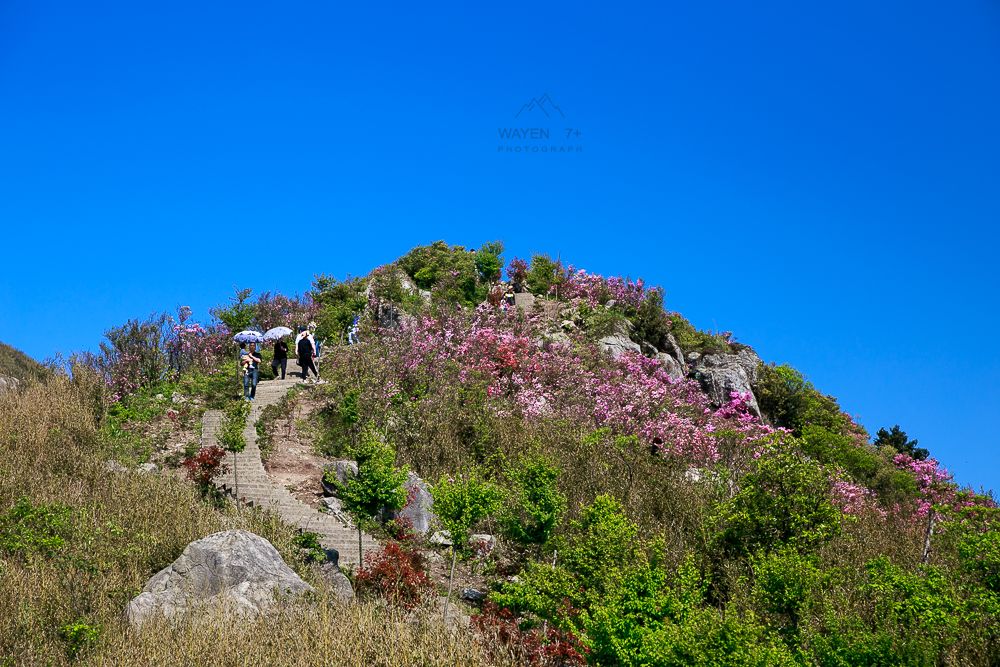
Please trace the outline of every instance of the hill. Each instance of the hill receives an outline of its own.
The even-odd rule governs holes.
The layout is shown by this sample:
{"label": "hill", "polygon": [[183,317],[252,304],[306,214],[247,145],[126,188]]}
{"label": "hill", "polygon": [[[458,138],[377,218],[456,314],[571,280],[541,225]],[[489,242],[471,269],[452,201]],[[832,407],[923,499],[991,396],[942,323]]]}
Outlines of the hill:
{"label": "hill", "polygon": [[0,376],[11,378],[21,381],[45,379],[49,374],[46,368],[26,354],[7,344],[0,342]]}
{"label": "hill", "polygon": [[[0,399],[0,510],[0,557],[7,576],[0,578],[0,657],[59,664],[76,658],[114,664],[160,664],[169,660],[160,647],[210,662],[301,664],[321,653],[388,664],[821,664],[996,664],[1000,658],[1000,529],[994,500],[958,487],[935,458],[898,428],[870,435],[795,369],[766,363],[729,333],[700,331],[663,304],[663,291],[636,280],[598,276],[543,256],[505,262],[499,242],[472,251],[440,242],[419,248],[362,278],[342,280],[320,275],[304,298],[240,291],[213,311],[212,323],[194,324],[189,310],[110,328],[100,354],[76,358],[72,373]],[[317,602],[285,607],[277,619],[207,630],[197,624],[166,625],[133,637],[120,612],[153,573],[176,558],[185,544],[223,526],[248,528],[272,541],[286,561],[318,591]],[[209,408],[221,408],[239,431],[248,423],[274,484],[350,518],[382,543],[351,576],[361,602],[339,606],[317,563],[316,544],[274,516],[236,506],[205,478],[181,470],[205,470],[199,423]],[[313,322],[323,382],[299,385],[260,413],[241,410],[230,331]],[[177,473],[145,478],[133,473],[106,474],[109,458],[131,466],[150,459]],[[438,601],[451,591],[472,625],[442,626]]]}

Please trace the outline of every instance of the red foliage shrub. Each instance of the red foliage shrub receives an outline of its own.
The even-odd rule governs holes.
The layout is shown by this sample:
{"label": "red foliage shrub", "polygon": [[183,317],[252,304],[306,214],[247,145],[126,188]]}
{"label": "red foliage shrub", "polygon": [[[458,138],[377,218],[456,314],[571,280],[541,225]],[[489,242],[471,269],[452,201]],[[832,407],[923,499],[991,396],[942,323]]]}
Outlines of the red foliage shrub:
{"label": "red foliage shrub", "polygon": [[202,488],[210,486],[214,478],[229,471],[229,467],[222,463],[226,451],[216,445],[199,450],[194,456],[184,459],[181,465],[186,469],[188,478]]}
{"label": "red foliage shrub", "polygon": [[379,549],[365,554],[364,563],[357,573],[357,585],[359,592],[378,595],[385,598],[393,605],[408,609],[416,608],[432,589],[432,584],[424,569],[423,558],[419,552],[406,549],[398,542],[387,542]]}
{"label": "red foliage shrub", "polygon": [[490,602],[486,602],[481,613],[472,617],[472,626],[487,649],[493,652],[500,652],[512,657],[520,664],[536,667],[571,667],[585,664],[587,650],[573,633],[549,627],[543,632],[540,628],[522,629],[520,621],[509,608],[501,608]]}

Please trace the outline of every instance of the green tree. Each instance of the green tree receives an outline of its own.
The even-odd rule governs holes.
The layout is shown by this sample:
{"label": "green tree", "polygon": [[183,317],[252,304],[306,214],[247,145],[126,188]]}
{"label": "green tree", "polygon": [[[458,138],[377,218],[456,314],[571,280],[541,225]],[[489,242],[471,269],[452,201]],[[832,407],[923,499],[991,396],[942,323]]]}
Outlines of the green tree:
{"label": "green tree", "polygon": [[783,545],[806,553],[839,533],[841,515],[830,499],[830,477],[823,466],[793,451],[772,449],[755,461],[754,467],[740,482],[739,491],[730,499],[719,506],[713,518],[718,527],[717,546],[728,556],[745,557],[760,551],[770,551]]}
{"label": "green tree", "polygon": [[503,260],[502,256],[504,249],[503,243],[499,241],[493,241],[484,244],[475,254],[475,263],[479,278],[483,282],[489,284],[500,280],[503,264]]}
{"label": "green tree", "polygon": [[468,548],[471,530],[483,520],[496,514],[500,508],[503,498],[503,492],[499,487],[483,479],[475,469],[468,473],[455,478],[442,477],[431,489],[434,511],[442,525],[449,531],[453,545],[451,570],[446,608],[450,601],[458,551]]}
{"label": "green tree", "polygon": [[210,310],[213,317],[220,321],[233,333],[248,329],[252,323],[256,312],[254,304],[249,300],[252,293],[251,288],[235,289],[235,294],[230,298],[228,307],[218,306]]}
{"label": "green tree", "polygon": [[882,428],[877,432],[874,444],[875,447],[890,446],[898,452],[907,454],[915,459],[924,460],[929,456],[929,451],[924,448],[917,447],[918,441],[909,439],[906,433],[902,431],[899,425],[895,425],[889,430]]}
{"label": "green tree", "polygon": [[339,486],[339,494],[347,509],[355,516],[358,527],[359,551],[359,562],[363,556],[362,533],[364,523],[374,520],[385,510],[400,510],[406,502],[407,493],[404,485],[408,477],[408,467],[397,468],[395,464],[396,452],[394,447],[383,439],[373,424],[369,424],[363,431],[357,445],[352,448],[352,453],[358,465],[358,473]]}
{"label": "green tree", "polygon": [[512,491],[509,495],[503,523],[506,531],[513,539],[524,544],[544,544],[550,539],[566,508],[566,497],[558,491],[557,482],[559,471],[554,463],[542,456],[528,456],[511,472]]}

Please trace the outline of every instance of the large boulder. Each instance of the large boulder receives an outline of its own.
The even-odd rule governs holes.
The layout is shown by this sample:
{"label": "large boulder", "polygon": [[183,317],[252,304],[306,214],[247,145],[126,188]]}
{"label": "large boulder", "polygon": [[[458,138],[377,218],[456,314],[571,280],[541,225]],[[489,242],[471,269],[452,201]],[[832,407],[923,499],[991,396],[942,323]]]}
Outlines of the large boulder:
{"label": "large boulder", "polygon": [[432,510],[433,501],[428,484],[414,473],[410,471],[405,487],[407,491],[407,501],[403,508],[395,515],[409,522],[414,532],[425,535],[430,531],[431,525],[436,518]]}
{"label": "large boulder", "polygon": [[668,333],[666,337],[667,347],[666,352],[670,354],[680,365],[683,368],[686,362],[685,357],[681,348],[672,333]]}
{"label": "large boulder", "polygon": [[685,374],[682,366],[675,358],[668,354],[664,353],[659,353],[654,357],[659,360],[668,373],[671,378],[675,379],[679,379],[683,378]]}
{"label": "large boulder", "polygon": [[358,465],[356,461],[346,460],[337,460],[323,466],[323,471],[322,484],[325,492],[331,495],[337,494],[337,484],[344,485],[348,480],[357,476],[358,472]]}
{"label": "large boulder", "polygon": [[20,381],[15,377],[0,375],[0,394],[10,391],[16,390],[20,385]]}
{"label": "large boulder", "polygon": [[529,292],[517,292],[513,295],[514,305],[517,307],[530,312],[534,306],[536,300],[535,295]]}
{"label": "large boulder", "polygon": [[148,619],[160,614],[168,618],[174,618],[196,608],[211,607],[250,617],[265,611],[284,595],[299,595],[314,590],[288,567],[272,544],[258,535],[242,530],[231,530],[213,534],[189,544],[178,559],[151,578],[141,593],[130,602],[126,610],[127,621],[134,626],[140,626]]}
{"label": "large boulder", "polygon": [[735,354],[708,354],[698,358],[696,367],[693,372],[693,377],[698,380],[704,390],[714,404],[721,406],[729,401],[732,393],[749,394],[748,404],[750,411],[758,417],[762,415],[752,390],[752,382],[748,373],[749,358],[741,358]]}
{"label": "large boulder", "polygon": [[629,333],[627,322],[621,322],[612,333],[603,337],[598,340],[598,344],[602,350],[610,354],[613,358],[618,358],[626,352],[642,353],[642,350],[640,345],[631,340]]}

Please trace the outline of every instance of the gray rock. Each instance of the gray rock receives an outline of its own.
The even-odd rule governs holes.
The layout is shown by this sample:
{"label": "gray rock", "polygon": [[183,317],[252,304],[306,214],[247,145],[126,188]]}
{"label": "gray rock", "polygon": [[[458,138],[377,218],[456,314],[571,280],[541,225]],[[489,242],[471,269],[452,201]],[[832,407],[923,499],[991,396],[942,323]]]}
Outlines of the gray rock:
{"label": "gray rock", "polygon": [[704,475],[703,470],[699,468],[695,467],[690,467],[685,471],[684,475],[684,479],[687,481],[696,483],[701,481]]}
{"label": "gray rock", "polygon": [[142,464],[137,467],[137,472],[145,474],[157,474],[161,471],[157,464],[151,462],[147,462]]}
{"label": "gray rock", "polygon": [[471,617],[463,611],[463,605],[454,600],[449,603],[446,596],[439,596],[433,604],[433,608],[439,613],[444,613],[444,622],[449,626],[455,628],[468,628],[471,624]]}
{"label": "gray rock", "polygon": [[617,358],[627,352],[642,353],[641,346],[632,341],[629,335],[628,326],[627,322],[620,322],[614,332],[599,339],[598,343],[602,350],[610,354],[612,357]]}
{"label": "gray rock", "polygon": [[21,385],[20,381],[16,378],[9,376],[0,375],[0,395],[8,391],[14,391]]}
{"label": "gray rock", "polygon": [[758,382],[759,369],[762,362],[759,356],[751,348],[741,348],[736,355],[738,363],[744,371],[751,384],[754,385]]}
{"label": "gray rock", "polygon": [[171,402],[175,404],[181,404],[186,403],[188,399],[176,391],[171,394]]}
{"label": "gray rock", "polygon": [[526,310],[530,310],[534,307],[536,299],[535,295],[528,292],[516,292],[514,295],[514,305],[519,308]]}
{"label": "gray rock", "polygon": [[350,460],[337,460],[323,466],[323,488],[327,493],[332,495],[336,493],[336,485],[327,480],[327,473],[331,471],[336,482],[342,485],[347,483],[348,480],[357,476],[358,472],[358,466],[356,461]]}
{"label": "gray rock", "polygon": [[430,531],[431,523],[437,519],[432,510],[433,501],[428,484],[414,473],[410,471],[405,487],[407,491],[407,504],[397,513],[397,517],[407,520],[411,525],[413,531],[421,535],[425,535]]}
{"label": "gray rock", "polygon": [[287,566],[271,543],[259,536],[244,530],[231,530],[213,534],[189,544],[178,559],[151,578],[141,593],[130,602],[126,610],[126,619],[134,626],[140,626],[151,617],[161,614],[168,618],[174,618],[197,608],[211,607],[249,617],[255,616],[271,607],[280,595],[299,595],[314,590]]}
{"label": "gray rock", "polygon": [[485,599],[487,595],[487,593],[474,588],[464,588],[462,591],[461,598],[473,602],[479,602]]}
{"label": "gray rock", "polygon": [[452,546],[453,544],[451,537],[450,531],[444,530],[433,532],[429,540],[429,544],[440,546]]}
{"label": "gray rock", "polygon": [[339,568],[333,563],[325,563],[320,568],[321,573],[328,584],[334,597],[340,602],[346,604],[355,600],[355,592],[351,583],[347,576],[342,573]]}
{"label": "gray rock", "polygon": [[690,364],[696,364],[702,357],[701,353],[697,352],[691,352],[687,354],[687,362]]}
{"label": "gray rock", "polygon": [[666,341],[667,339],[667,348],[665,351],[675,358],[683,369],[686,362],[685,357],[681,348],[672,334],[667,334]]}
{"label": "gray rock", "polygon": [[563,331],[557,331],[548,333],[536,340],[537,345],[542,349],[547,351],[551,349],[553,345],[569,345],[571,341],[570,337]]}
{"label": "gray rock", "polygon": [[124,474],[130,472],[128,468],[122,464],[117,461],[113,460],[109,460],[105,463],[104,467],[107,472],[118,474]]}
{"label": "gray rock", "polygon": [[325,497],[320,500],[320,510],[323,511],[334,514],[340,513],[344,511],[343,502],[338,498],[330,496],[332,497]]}
{"label": "gray rock", "polygon": [[730,400],[732,392],[750,393],[749,408],[752,413],[760,418],[760,410],[755,397],[752,392],[751,381],[744,367],[747,361],[733,354],[711,354],[698,358],[698,364],[694,372],[694,376],[699,382],[710,399],[717,405],[722,405]]}
{"label": "gray rock", "polygon": [[342,501],[337,497],[323,497],[320,502],[320,511],[325,512],[331,515],[349,528],[353,527],[353,522],[349,513],[343,506]]}
{"label": "gray rock", "polygon": [[670,377],[674,379],[679,379],[684,377],[685,373],[680,363],[675,358],[668,354],[664,353],[660,353],[655,356],[661,363],[667,371]]}

